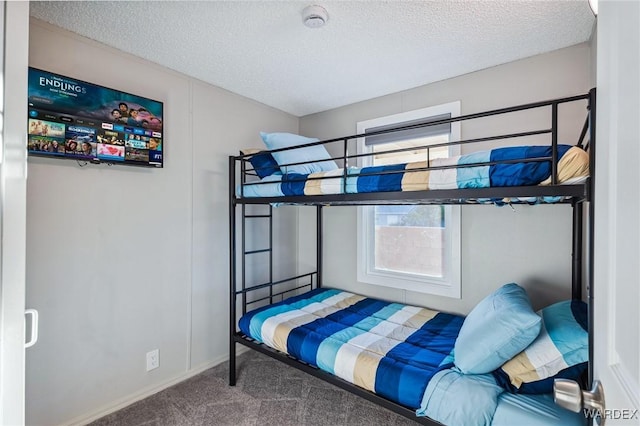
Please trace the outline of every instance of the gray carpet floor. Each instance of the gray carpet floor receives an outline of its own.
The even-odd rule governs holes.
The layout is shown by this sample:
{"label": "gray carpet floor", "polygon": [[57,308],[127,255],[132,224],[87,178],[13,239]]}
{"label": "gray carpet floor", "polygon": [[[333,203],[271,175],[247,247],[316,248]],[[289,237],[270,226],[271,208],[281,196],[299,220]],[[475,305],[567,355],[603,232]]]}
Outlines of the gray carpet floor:
{"label": "gray carpet floor", "polygon": [[250,351],[237,357],[238,378],[236,387],[228,386],[228,363],[224,363],[121,410],[93,422],[91,426],[121,425],[125,426],[152,425],[164,426],[173,425],[263,425],[294,426],[381,425],[414,426],[418,423],[398,415],[287,365],[254,351]]}

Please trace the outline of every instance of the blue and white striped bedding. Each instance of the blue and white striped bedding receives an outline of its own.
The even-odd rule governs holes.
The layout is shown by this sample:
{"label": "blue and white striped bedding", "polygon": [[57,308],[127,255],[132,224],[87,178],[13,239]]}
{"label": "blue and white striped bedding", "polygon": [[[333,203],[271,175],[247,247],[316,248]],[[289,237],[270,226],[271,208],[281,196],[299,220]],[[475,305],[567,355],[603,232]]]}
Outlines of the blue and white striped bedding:
{"label": "blue and white striped bedding", "polygon": [[420,407],[427,385],[434,374],[440,370],[452,365],[454,344],[464,318],[423,308],[382,301],[334,289],[318,289],[245,314],[239,321],[239,326],[244,334],[269,346],[400,404],[413,409]]}
{"label": "blue and white striped bedding", "polygon": [[[448,158],[432,160],[429,164],[421,162],[359,168],[355,167],[347,170],[346,186],[344,180],[344,169],[340,169],[309,174],[296,174],[272,175],[263,179],[260,184],[245,184],[243,188],[238,188],[238,197],[271,197],[332,194],[401,191],[421,191],[428,190],[538,185],[550,183],[551,165],[549,161],[541,162],[521,162],[414,171],[411,169],[459,165],[467,165],[507,160],[519,160],[551,156],[551,146],[523,146],[501,148]],[[558,183],[567,183],[578,181],[587,177],[589,173],[589,155],[579,147],[558,144]],[[388,172],[384,174],[375,173]]]}
{"label": "blue and white striped bedding", "polygon": [[576,381],[586,369],[589,358],[588,331],[588,308],[585,302],[575,300],[558,302],[537,312],[542,318],[542,328],[536,339],[525,349],[492,373],[499,384],[513,392],[520,393],[550,393],[553,389],[553,382],[555,378],[568,378]]}

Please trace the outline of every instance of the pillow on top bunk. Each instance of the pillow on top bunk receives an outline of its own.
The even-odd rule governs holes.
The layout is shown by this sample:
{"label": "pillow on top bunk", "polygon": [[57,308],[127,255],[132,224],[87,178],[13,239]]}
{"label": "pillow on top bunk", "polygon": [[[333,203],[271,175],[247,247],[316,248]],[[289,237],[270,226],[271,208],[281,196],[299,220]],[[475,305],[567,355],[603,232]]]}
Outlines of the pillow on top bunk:
{"label": "pillow on top bunk", "polygon": [[510,283],[503,286],[481,301],[469,314],[465,319],[455,344],[454,351],[455,364],[462,372],[470,374],[485,374],[493,371],[527,347],[538,335],[541,325],[541,318],[533,310],[526,292],[523,288],[514,283]]}
{"label": "pillow on top bunk", "polygon": [[[285,174],[289,173],[308,174],[325,171],[337,170],[338,166],[331,158],[325,147],[321,145],[307,147],[271,153],[279,165],[281,171]],[[320,141],[316,138],[311,138],[289,133],[268,133],[260,132],[261,137],[269,150],[293,147]],[[304,162],[311,161],[313,163],[290,165],[286,164]]]}
{"label": "pillow on top bunk", "polygon": [[588,332],[587,321],[588,311],[586,303],[576,300],[557,303],[543,309],[538,313],[542,318],[542,328],[537,338],[523,351],[492,373],[499,384],[510,392],[535,394],[542,393],[551,393],[553,389],[553,379],[558,378],[564,378],[578,380],[587,368],[589,352],[588,347]]}
{"label": "pillow on top bunk", "polygon": [[240,151],[243,155],[250,155],[252,156],[248,159],[257,175],[261,179],[274,174],[281,174],[280,169],[278,164],[271,154],[271,153],[254,148],[247,148]]}

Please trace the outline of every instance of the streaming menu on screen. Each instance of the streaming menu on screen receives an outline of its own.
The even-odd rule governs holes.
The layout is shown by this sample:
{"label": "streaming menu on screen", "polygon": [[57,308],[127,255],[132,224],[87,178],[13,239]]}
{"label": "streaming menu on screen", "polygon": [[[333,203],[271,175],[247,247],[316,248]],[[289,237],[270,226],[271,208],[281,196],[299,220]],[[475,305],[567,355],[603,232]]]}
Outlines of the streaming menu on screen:
{"label": "streaming menu on screen", "polygon": [[146,98],[39,70],[34,68],[29,68],[28,150],[30,154],[99,162],[108,162],[156,167],[163,167],[163,103]]}

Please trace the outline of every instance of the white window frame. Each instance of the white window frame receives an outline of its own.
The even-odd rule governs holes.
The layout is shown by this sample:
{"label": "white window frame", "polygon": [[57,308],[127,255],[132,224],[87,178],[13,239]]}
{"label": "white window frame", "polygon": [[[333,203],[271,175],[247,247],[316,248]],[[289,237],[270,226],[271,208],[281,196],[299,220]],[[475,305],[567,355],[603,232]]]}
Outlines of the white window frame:
{"label": "white window frame", "polygon": [[[460,299],[461,295],[461,279],[460,206],[449,205],[444,207],[445,215],[445,242],[443,265],[443,277],[428,277],[423,275],[376,269],[374,265],[375,259],[375,222],[373,206],[358,206],[357,244],[357,280],[364,283]],[[357,124],[357,134],[363,134],[370,128],[447,114],[455,117],[460,115],[460,101],[448,103],[359,122]],[[457,141],[461,140],[460,122],[451,122],[450,141]],[[364,138],[358,138],[357,147],[358,154],[371,152],[370,148],[366,146]],[[460,145],[449,146],[449,157],[460,155]],[[359,157],[358,167],[363,167],[371,164],[371,157]]]}

